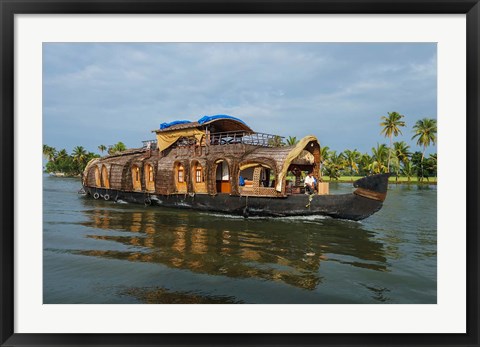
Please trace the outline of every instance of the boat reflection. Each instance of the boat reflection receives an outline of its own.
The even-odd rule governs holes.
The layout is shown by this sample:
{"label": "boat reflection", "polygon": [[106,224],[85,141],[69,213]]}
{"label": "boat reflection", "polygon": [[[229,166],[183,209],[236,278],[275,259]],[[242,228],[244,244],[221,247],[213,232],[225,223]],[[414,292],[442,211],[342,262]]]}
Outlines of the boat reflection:
{"label": "boat reflection", "polygon": [[164,288],[157,288],[153,287],[143,288],[133,287],[120,292],[119,295],[127,295],[133,297],[143,303],[148,304],[242,304],[242,301],[230,296],[200,295],[198,293],[184,292],[174,292],[167,290]]}
{"label": "boat reflection", "polygon": [[87,238],[112,242],[96,249],[75,250],[75,254],[118,259],[137,262],[159,263],[172,268],[185,269],[197,273],[226,276],[234,278],[254,278],[280,282],[308,290],[316,288],[322,281],[321,263],[329,261],[377,271],[388,271],[383,242],[376,240],[374,233],[364,230],[360,223],[326,219],[315,220],[283,219],[247,219],[156,208],[137,209],[126,206],[117,205],[115,209],[102,206],[84,211],[87,219],[81,224],[88,228]]}

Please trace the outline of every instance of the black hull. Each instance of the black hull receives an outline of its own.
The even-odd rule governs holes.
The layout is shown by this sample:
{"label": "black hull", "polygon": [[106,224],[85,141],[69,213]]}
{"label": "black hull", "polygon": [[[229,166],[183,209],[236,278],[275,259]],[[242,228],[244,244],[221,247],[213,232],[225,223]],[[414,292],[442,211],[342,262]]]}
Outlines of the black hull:
{"label": "black hull", "polygon": [[354,220],[362,220],[377,212],[383,205],[382,201],[376,200],[353,194],[325,195],[317,195],[309,196],[304,194],[292,195],[282,198],[276,198],[244,196],[232,196],[228,194],[218,194],[214,196],[206,194],[186,194],[160,195],[141,192],[130,192],[101,188],[84,186],[86,195],[94,198],[114,201],[118,200],[147,205],[215,212],[246,216],[262,216],[275,217],[320,215],[335,218]]}

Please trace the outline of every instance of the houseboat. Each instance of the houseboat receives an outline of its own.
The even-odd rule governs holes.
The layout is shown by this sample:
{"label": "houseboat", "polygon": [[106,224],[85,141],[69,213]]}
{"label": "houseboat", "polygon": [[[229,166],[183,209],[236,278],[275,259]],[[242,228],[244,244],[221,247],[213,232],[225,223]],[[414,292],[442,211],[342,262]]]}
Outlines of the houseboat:
{"label": "houseboat", "polygon": [[[92,198],[116,201],[120,200],[148,205],[199,210],[247,216],[295,216],[320,215],[360,221],[378,211],[386,198],[389,174],[368,176],[354,182],[355,190],[347,194],[329,194],[328,183],[323,182],[320,167],[321,159],[320,144],[315,136],[306,136],[293,146],[280,145],[279,136],[255,132],[243,120],[227,115],[203,116],[197,121],[177,121],[161,124],[159,129],[153,130],[157,139],[144,142],[141,148],[127,150],[90,161],[85,168],[82,179],[84,193]],[[301,182],[304,172],[312,172],[318,184],[314,194],[307,194]]]}

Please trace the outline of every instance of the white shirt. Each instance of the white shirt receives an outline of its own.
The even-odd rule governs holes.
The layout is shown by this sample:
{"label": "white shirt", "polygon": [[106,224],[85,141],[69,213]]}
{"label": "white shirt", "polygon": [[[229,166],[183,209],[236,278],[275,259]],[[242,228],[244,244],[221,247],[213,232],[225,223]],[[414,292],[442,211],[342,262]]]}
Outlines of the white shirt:
{"label": "white shirt", "polygon": [[306,176],[305,180],[304,181],[305,184],[313,185],[314,183],[314,177],[312,176]]}

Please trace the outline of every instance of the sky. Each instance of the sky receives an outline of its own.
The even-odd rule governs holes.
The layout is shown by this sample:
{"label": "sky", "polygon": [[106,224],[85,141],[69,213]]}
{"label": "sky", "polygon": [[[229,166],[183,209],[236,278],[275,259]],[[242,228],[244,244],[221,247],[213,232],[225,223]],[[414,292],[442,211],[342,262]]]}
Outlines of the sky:
{"label": "sky", "polygon": [[[348,149],[369,152],[378,144],[390,142],[381,133],[380,118],[394,111],[405,116],[406,126],[394,141],[406,141],[412,152],[422,150],[412,138],[415,121],[424,118],[437,118],[437,48],[435,43],[43,43],[43,143],[70,152],[76,146],[83,146],[89,151],[98,152],[98,145],[111,145],[121,140],[128,148],[141,147],[141,141],[156,138],[151,131],[159,128],[160,123],[178,120],[197,120],[205,115],[227,114],[242,119],[255,131],[299,138],[314,134],[322,145],[339,152]],[[431,147],[426,153],[436,152],[436,147]]]}

